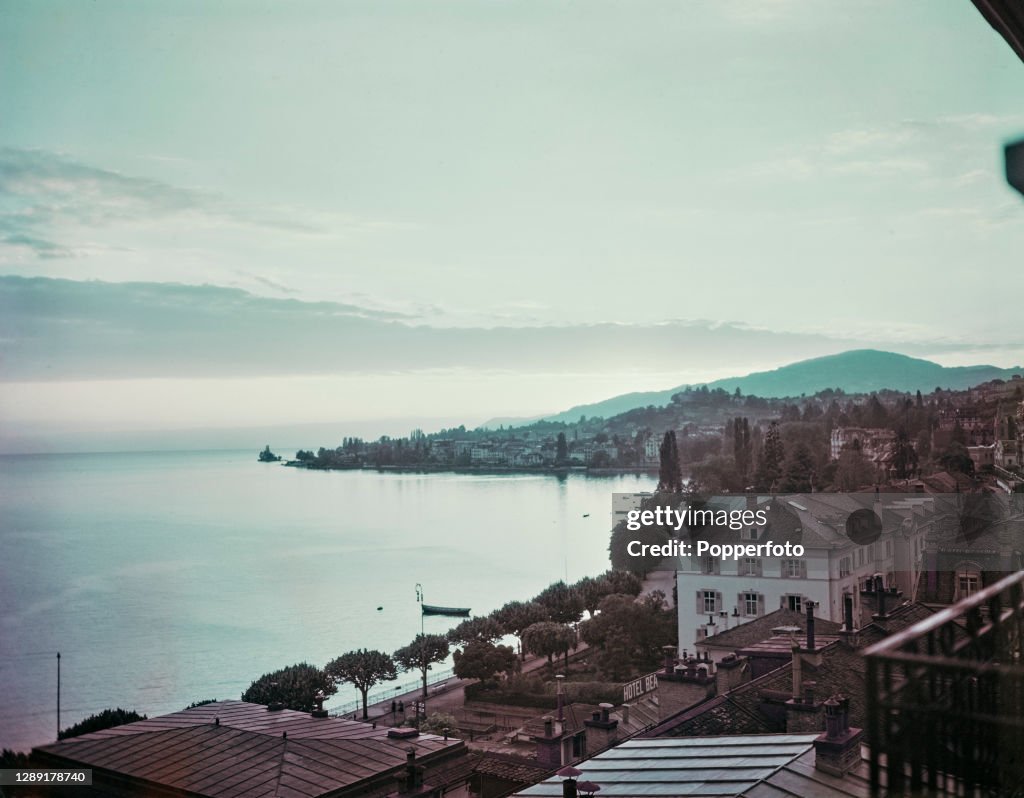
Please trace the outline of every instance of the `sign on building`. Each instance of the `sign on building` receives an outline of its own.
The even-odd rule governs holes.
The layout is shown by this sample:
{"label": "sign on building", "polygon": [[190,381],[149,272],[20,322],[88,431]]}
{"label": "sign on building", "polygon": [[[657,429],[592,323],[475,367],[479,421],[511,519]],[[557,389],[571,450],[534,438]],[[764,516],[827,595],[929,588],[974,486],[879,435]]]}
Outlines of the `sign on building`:
{"label": "sign on building", "polygon": [[658,688],[658,680],[657,673],[653,673],[626,684],[623,687],[623,703],[627,703],[635,700],[640,697],[650,693],[656,692]]}

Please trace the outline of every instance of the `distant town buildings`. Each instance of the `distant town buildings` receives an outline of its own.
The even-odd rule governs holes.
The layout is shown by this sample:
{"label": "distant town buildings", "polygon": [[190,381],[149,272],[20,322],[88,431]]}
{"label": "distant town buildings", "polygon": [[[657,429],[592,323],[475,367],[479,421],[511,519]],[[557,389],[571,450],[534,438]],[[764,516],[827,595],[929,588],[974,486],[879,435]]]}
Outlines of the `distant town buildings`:
{"label": "distant town buildings", "polygon": [[869,462],[881,462],[889,453],[890,449],[896,438],[895,432],[889,429],[853,427],[837,427],[832,431],[830,443],[831,460],[838,460],[843,449],[848,448],[858,449]]}

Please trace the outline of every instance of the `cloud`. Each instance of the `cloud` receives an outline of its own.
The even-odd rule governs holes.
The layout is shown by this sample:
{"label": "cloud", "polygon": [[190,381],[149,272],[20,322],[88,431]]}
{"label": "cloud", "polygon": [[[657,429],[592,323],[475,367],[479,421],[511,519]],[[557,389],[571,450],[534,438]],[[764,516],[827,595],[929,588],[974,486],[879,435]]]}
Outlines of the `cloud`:
{"label": "cloud", "polygon": [[3,148],[0,152],[0,230],[9,234],[0,240],[7,245],[25,248],[40,257],[70,257],[90,249],[80,243],[81,237],[103,228],[165,222],[172,218],[189,227],[219,227],[225,224],[261,228],[300,234],[324,233],[326,228],[312,224],[296,211],[243,206],[213,192],[172,185],[148,178],[128,175],[88,165],[49,151]]}
{"label": "cloud", "polygon": [[[754,367],[779,362],[782,351],[788,361],[862,347],[864,338],[814,333],[766,331],[728,322],[678,321],[644,324],[610,324],[514,327],[439,327],[413,323],[403,314],[351,304],[262,297],[231,287],[158,283],[112,283],[0,276],[0,381],[99,380],[145,378],[400,374],[446,371],[545,374],[616,374]],[[927,344],[920,341],[909,347],[894,340],[888,344],[913,354]]]}
{"label": "cloud", "polygon": [[68,249],[51,241],[19,233],[4,236],[0,241],[10,246],[25,248],[41,258],[55,258],[70,257],[74,254]]}
{"label": "cloud", "polygon": [[[885,124],[836,130],[797,150],[781,149],[736,178],[745,180],[748,175],[776,182],[811,185],[825,180],[839,179],[889,193],[890,199],[897,193],[915,203],[932,204],[937,195],[974,210],[961,214],[975,231],[988,231],[1004,223],[1003,179],[993,168],[993,161],[999,157],[999,131],[1014,131],[1024,124],[1024,114],[968,113],[936,117],[932,119],[908,118]],[[900,215],[909,218],[925,215],[916,211],[904,212]]]}

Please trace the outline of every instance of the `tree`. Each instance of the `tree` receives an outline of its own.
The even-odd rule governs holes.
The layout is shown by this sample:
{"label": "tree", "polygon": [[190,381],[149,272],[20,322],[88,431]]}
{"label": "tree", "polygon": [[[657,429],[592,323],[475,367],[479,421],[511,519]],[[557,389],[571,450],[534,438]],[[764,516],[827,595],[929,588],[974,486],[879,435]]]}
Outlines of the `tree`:
{"label": "tree", "polygon": [[4,748],[0,753],[0,768],[8,769],[24,769],[28,768],[30,763],[28,754]]}
{"label": "tree", "polygon": [[562,581],[558,581],[547,588],[535,597],[534,601],[545,609],[550,620],[560,624],[571,624],[579,621],[584,611],[583,602],[578,593]]}
{"label": "tree", "polygon": [[447,633],[447,639],[454,644],[468,644],[478,640],[492,643],[502,638],[505,633],[501,625],[492,616],[483,616],[467,619],[459,624]]}
{"label": "tree", "polygon": [[629,544],[634,541],[642,545],[663,545],[670,539],[669,532],[663,527],[652,525],[642,525],[640,529],[635,531],[629,531],[624,521],[617,524],[613,530],[609,545],[610,560],[614,569],[628,571],[642,578],[662,564],[666,558],[649,554],[634,556],[629,553]]}
{"label": "tree", "polygon": [[422,697],[427,698],[427,674],[432,664],[440,663],[446,660],[450,652],[448,641],[444,636],[431,634],[419,634],[410,644],[394,652],[393,659],[403,671],[408,671],[420,670],[422,678]]}
{"label": "tree", "polygon": [[556,464],[563,465],[568,462],[568,448],[565,433],[560,431],[557,436],[556,447]]}
{"label": "tree", "polygon": [[379,683],[397,678],[396,663],[388,654],[375,650],[360,649],[346,653],[331,661],[324,668],[326,675],[335,683],[350,683],[359,690],[362,698],[362,719],[368,719],[367,702],[368,692],[370,688]]}
{"label": "tree", "polygon": [[814,471],[814,462],[810,451],[805,444],[799,443],[793,451],[786,464],[786,468],[781,487],[784,492],[806,492],[811,490]]}
{"label": "tree", "polygon": [[523,645],[530,652],[538,655],[547,657],[549,666],[553,667],[553,657],[557,654],[564,654],[568,666],[568,651],[577,644],[576,634],[572,628],[561,624],[549,621],[545,621],[529,626],[523,633]]}
{"label": "tree", "polygon": [[969,454],[967,447],[959,442],[953,441],[939,459],[939,463],[946,471],[963,473],[967,475],[974,475],[974,463]]}
{"label": "tree", "polygon": [[867,426],[874,428],[882,428],[887,426],[888,418],[888,412],[876,394],[872,394],[869,399],[866,406],[866,420]]}
{"label": "tree", "polygon": [[865,485],[870,485],[874,480],[874,470],[863,454],[859,446],[847,446],[842,449],[839,455],[834,481],[835,487],[843,491],[854,491]]}
{"label": "tree", "polygon": [[286,708],[303,712],[311,712],[315,707],[315,696],[321,690],[326,697],[337,693],[337,688],[331,679],[320,669],[308,663],[299,663],[262,676],[251,684],[241,697],[243,701],[261,704],[281,703]]}
{"label": "tree", "polygon": [[592,456],[589,464],[591,468],[598,469],[611,467],[612,463],[610,455],[605,450],[597,450]]}
{"label": "tree", "polygon": [[435,712],[423,719],[419,723],[418,728],[421,733],[450,736],[455,736],[459,729],[457,717],[447,713]]}
{"label": "tree", "polygon": [[106,709],[99,713],[92,715],[77,723],[59,732],[58,739],[62,740],[138,721],[147,719],[147,715],[141,715],[137,712],[117,708],[115,709]]}
{"label": "tree", "polygon": [[922,429],[918,434],[915,448],[918,454],[920,459],[927,460],[931,454],[931,432],[927,429]]}
{"label": "tree", "polygon": [[679,493],[682,489],[679,453],[676,436],[674,430],[670,430],[665,433],[659,449],[660,462],[658,491]]}
{"label": "tree", "polygon": [[779,424],[773,420],[764,436],[762,452],[760,459],[758,480],[766,489],[773,490],[781,475],[784,458],[784,450],[780,435]]}
{"label": "tree", "polygon": [[466,645],[464,650],[455,650],[454,655],[454,671],[456,676],[462,679],[477,679],[483,682],[493,682],[498,674],[516,672],[519,668],[519,661],[515,652],[510,646],[496,645],[484,640],[474,640]]}
{"label": "tree", "polygon": [[584,607],[591,617],[595,615],[602,600],[608,595],[618,593],[636,596],[642,591],[642,584],[640,580],[635,574],[625,571],[608,571],[597,577],[583,577],[572,587],[580,597]]}
{"label": "tree", "polygon": [[745,486],[745,479],[740,473],[733,458],[719,455],[706,457],[701,463],[692,466],[690,478],[689,490],[709,495],[738,490],[743,490]]}
{"label": "tree", "polygon": [[621,680],[659,665],[663,646],[676,644],[677,628],[673,613],[666,609],[663,593],[655,592],[638,600],[625,595],[610,595],[602,601],[597,616],[581,624],[580,635],[595,651],[599,666],[610,679]]}
{"label": "tree", "polygon": [[733,422],[733,441],[735,468],[744,484],[749,474],[751,455],[751,437],[748,417],[736,417]]}
{"label": "tree", "polygon": [[900,428],[897,433],[893,451],[892,464],[897,479],[907,479],[916,472],[918,461],[918,455],[910,441],[909,436],[905,428]]}
{"label": "tree", "polygon": [[521,656],[525,660],[526,651],[522,639],[524,630],[536,623],[546,620],[547,616],[546,610],[535,602],[511,601],[492,613],[491,617],[499,624],[505,633],[516,636],[519,640],[519,645]]}

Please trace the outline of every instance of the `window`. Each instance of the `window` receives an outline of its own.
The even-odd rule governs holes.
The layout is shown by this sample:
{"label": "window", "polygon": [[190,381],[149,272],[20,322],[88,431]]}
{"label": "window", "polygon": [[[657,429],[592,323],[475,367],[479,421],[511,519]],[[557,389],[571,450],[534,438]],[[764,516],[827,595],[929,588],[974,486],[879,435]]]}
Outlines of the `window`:
{"label": "window", "polygon": [[760,596],[756,593],[741,593],[743,612],[745,616],[755,616],[759,615]]}
{"label": "window", "polygon": [[981,568],[976,563],[970,562],[962,562],[957,564],[955,570],[956,578],[955,585],[956,591],[955,600],[961,600],[977,592],[981,586]]}
{"label": "window", "polygon": [[851,572],[851,557],[845,557],[840,560],[839,567],[839,576],[844,577],[849,576]]}
{"label": "window", "polygon": [[720,601],[718,592],[705,590],[698,592],[698,612],[705,614],[715,613],[718,612]]}
{"label": "window", "polygon": [[803,612],[803,597],[800,595],[790,594],[783,597],[785,601],[785,606],[790,610],[798,613]]}
{"label": "window", "polygon": [[757,528],[751,527],[741,532],[741,538],[748,540],[755,541],[758,539],[759,534]]}
{"label": "window", "polygon": [[783,560],[781,564],[781,574],[783,578],[806,578],[806,567],[804,561],[793,559],[791,560]]}
{"label": "window", "polygon": [[761,576],[761,560],[758,558],[744,558],[740,563],[739,573],[740,575]]}
{"label": "window", "polygon": [[702,556],[701,569],[704,574],[716,574],[720,572],[719,560],[717,557],[709,556]]}

